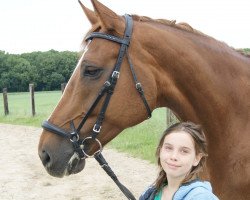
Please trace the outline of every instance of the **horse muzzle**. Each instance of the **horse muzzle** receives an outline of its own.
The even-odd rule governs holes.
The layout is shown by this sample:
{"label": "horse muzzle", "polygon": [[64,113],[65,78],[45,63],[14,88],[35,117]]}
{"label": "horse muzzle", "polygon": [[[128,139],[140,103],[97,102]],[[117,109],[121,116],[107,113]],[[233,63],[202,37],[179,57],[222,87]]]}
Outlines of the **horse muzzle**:
{"label": "horse muzzle", "polygon": [[38,153],[40,158],[47,172],[52,176],[57,177],[61,177],[69,175],[78,173],[84,169],[85,163],[85,159],[80,159],[77,153],[73,152],[73,150],[71,149],[65,152],[60,148],[56,154],[54,149],[52,152],[52,150],[48,148],[44,148],[40,147]]}

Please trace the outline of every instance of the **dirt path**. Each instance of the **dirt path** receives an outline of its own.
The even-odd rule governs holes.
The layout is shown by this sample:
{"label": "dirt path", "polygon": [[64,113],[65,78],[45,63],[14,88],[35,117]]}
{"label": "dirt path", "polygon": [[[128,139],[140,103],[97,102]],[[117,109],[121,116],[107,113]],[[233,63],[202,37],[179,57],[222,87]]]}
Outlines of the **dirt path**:
{"label": "dirt path", "polygon": [[[41,162],[37,154],[37,147],[41,129],[32,127],[0,124],[0,148],[1,152],[0,163],[0,200],[7,200],[11,199],[20,200],[28,200],[32,199],[39,200],[99,200],[113,199],[120,200],[126,199],[109,177],[105,173],[94,159],[88,159],[85,168],[81,173],[60,179],[49,176],[43,167]],[[132,191],[137,199],[142,192],[155,178],[157,171],[156,166],[152,165],[145,161],[137,159],[111,149],[106,148],[103,153],[112,168],[122,183]]]}

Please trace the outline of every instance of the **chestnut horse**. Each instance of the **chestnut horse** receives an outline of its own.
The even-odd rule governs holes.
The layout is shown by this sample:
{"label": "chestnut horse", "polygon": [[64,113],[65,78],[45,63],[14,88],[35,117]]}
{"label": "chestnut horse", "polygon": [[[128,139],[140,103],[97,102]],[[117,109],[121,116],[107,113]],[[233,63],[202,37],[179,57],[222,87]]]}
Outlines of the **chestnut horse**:
{"label": "chestnut horse", "polygon": [[[208,178],[212,183],[215,193],[223,200],[243,200],[250,199],[250,59],[234,50],[224,43],[218,41],[194,29],[186,23],[177,24],[173,21],[163,20],[154,20],[147,17],[133,15],[133,30],[128,53],[133,64],[134,70],[144,89],[146,100],[151,110],[160,107],[169,107],[183,121],[192,121],[202,125],[208,140],[208,151],[209,155],[207,165]],[[86,47],[69,81],[60,101],[47,121],[64,130],[71,130],[70,121],[78,126],[96,97],[98,92],[112,71],[118,55],[120,44],[101,38],[94,38],[89,42],[84,42]],[[134,81],[131,73],[129,60],[124,58],[121,65],[120,76],[106,112],[101,131],[97,138],[103,146],[110,141],[126,128],[133,126],[147,119],[147,110],[134,86]],[[80,172],[84,167],[85,159],[80,159],[75,155],[70,141],[44,130],[41,136],[39,146],[39,155],[48,173],[58,177]],[[93,32],[104,33],[118,37],[123,38],[125,27],[125,19],[109,9],[96,0],[92,0],[94,12],[81,5],[92,27],[87,35]],[[79,133],[80,138],[89,137],[104,100],[102,99],[91,113]],[[87,154],[92,154],[98,150],[99,146],[96,142],[87,142]]]}

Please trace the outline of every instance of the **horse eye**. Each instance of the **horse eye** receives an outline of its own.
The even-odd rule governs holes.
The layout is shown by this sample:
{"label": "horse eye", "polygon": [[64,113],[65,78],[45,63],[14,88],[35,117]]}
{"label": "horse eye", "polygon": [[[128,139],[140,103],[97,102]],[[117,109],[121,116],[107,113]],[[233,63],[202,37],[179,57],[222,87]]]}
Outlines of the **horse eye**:
{"label": "horse eye", "polygon": [[84,72],[84,76],[92,77],[96,77],[95,78],[99,76],[101,74],[102,70],[102,69],[94,67],[86,67],[85,71]]}

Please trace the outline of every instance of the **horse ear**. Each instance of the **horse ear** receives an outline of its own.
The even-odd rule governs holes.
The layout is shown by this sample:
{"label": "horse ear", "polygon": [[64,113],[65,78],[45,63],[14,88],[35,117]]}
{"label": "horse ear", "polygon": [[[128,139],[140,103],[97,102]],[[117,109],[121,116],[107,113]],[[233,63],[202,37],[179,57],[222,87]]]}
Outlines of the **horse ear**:
{"label": "horse ear", "polygon": [[[91,0],[92,3],[95,11],[99,17],[101,22],[107,30],[116,30],[118,33],[117,29],[122,28],[124,29],[125,28],[125,24],[120,22],[122,21],[122,17],[118,15],[114,12],[108,8],[98,1],[96,0]],[[121,27],[122,26],[124,27]]]}
{"label": "horse ear", "polygon": [[92,25],[98,22],[98,18],[94,11],[91,10],[84,6],[80,0],[78,0],[78,1],[84,12],[86,16]]}

